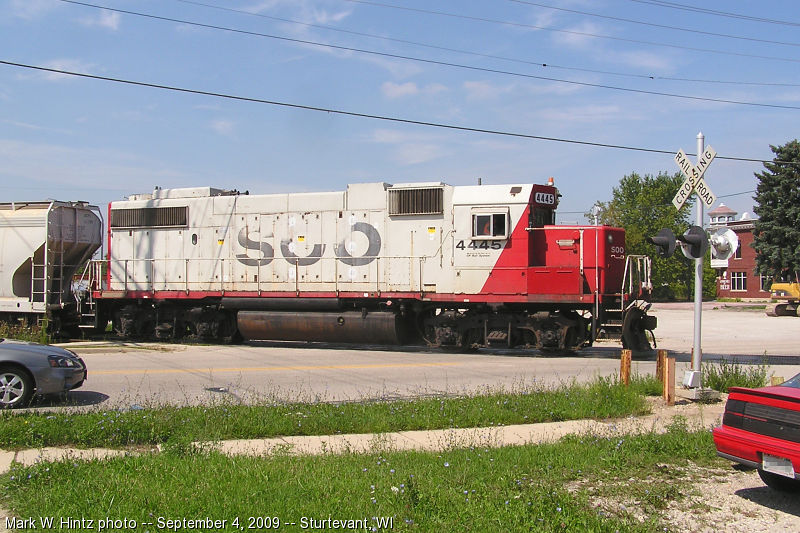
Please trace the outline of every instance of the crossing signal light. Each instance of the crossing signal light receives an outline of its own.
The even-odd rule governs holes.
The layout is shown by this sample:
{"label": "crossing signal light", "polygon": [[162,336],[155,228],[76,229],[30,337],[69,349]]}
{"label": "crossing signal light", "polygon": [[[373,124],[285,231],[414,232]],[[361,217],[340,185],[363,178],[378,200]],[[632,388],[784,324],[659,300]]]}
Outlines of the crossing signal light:
{"label": "crossing signal light", "polygon": [[682,235],[677,238],[682,242],[681,246],[683,254],[688,258],[693,259],[702,258],[708,249],[708,237],[704,229],[698,226],[690,226],[688,230]]}
{"label": "crossing signal light", "polygon": [[658,255],[665,257],[670,257],[675,252],[676,246],[676,238],[673,232],[668,228],[663,228],[658,232],[656,236],[648,238],[648,241],[656,246]]}

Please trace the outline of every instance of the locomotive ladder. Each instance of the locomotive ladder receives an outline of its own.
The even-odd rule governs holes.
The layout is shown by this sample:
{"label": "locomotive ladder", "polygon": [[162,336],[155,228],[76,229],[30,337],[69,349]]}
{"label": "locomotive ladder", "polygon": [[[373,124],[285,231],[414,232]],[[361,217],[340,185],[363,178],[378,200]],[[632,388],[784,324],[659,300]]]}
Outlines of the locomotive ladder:
{"label": "locomotive ladder", "polygon": [[74,297],[76,301],[77,311],[79,318],[79,322],[78,327],[82,329],[95,329],[97,319],[96,302],[93,296],[93,290],[96,284],[100,279],[102,262],[88,261],[81,275],[78,285],[80,287],[86,286],[86,291],[80,290],[74,291]]}

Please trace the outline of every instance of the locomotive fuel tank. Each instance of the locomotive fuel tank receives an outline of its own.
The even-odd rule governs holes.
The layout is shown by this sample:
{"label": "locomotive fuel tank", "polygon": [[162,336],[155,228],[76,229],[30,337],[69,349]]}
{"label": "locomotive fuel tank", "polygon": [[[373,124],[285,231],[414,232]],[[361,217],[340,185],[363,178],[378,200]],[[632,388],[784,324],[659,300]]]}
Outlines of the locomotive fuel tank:
{"label": "locomotive fuel tank", "polygon": [[408,338],[408,330],[401,316],[392,312],[361,312],[353,311],[331,312],[265,311],[245,311],[238,311],[238,324],[239,330],[245,340],[277,340],[346,343],[388,344],[392,345],[405,344]]}

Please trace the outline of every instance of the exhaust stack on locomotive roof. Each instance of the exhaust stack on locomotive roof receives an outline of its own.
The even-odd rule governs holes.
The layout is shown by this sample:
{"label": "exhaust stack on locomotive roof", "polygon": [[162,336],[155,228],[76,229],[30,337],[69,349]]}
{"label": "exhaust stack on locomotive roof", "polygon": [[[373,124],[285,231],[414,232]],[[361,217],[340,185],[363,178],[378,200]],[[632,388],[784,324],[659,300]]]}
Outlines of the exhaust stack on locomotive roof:
{"label": "exhaust stack on locomotive roof", "polygon": [[624,230],[607,226],[555,226],[555,212],[561,196],[551,177],[546,184],[452,186],[439,182],[392,184],[384,183],[351,184],[342,192],[247,195],[215,188],[163,189],[109,204],[107,276],[92,294],[98,308],[98,328],[108,319],[120,335],[142,338],[179,338],[192,335],[214,340],[279,339],[396,343],[422,341],[441,346],[529,346],[551,351],[571,351],[589,345],[601,334],[621,331],[624,343],[637,350],[650,348],[645,333],[656,324],[645,312],[650,286],[648,257],[626,255]]}

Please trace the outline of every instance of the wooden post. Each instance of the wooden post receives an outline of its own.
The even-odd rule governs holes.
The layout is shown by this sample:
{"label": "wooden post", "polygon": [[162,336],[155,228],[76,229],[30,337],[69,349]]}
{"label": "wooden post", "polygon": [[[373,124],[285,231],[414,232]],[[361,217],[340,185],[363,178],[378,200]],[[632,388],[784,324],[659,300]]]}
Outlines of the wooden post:
{"label": "wooden post", "polygon": [[656,373],[656,378],[658,381],[663,383],[663,376],[667,355],[667,350],[661,349],[657,350]]}
{"label": "wooden post", "polygon": [[621,359],[620,374],[621,382],[626,385],[626,386],[630,384],[631,365],[632,357],[632,351],[627,349],[623,349],[621,353]]}
{"label": "wooden post", "polygon": [[675,401],[675,358],[667,358],[663,374],[663,398],[667,405],[670,406],[674,405]]}

